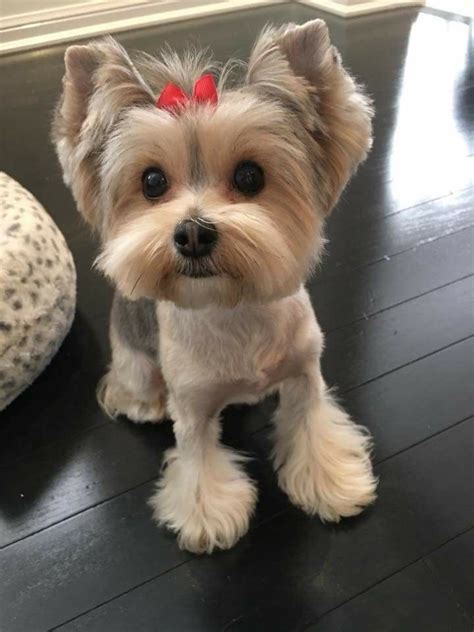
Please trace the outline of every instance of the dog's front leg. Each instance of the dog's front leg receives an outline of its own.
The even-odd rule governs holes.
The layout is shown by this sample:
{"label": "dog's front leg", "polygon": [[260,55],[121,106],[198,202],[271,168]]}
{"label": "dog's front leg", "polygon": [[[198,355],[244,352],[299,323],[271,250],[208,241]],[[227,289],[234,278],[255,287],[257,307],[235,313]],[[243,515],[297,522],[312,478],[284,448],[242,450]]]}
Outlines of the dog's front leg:
{"label": "dog's front leg", "polygon": [[373,474],[370,458],[370,437],[366,429],[355,424],[348,415],[335,401],[325,384],[320,372],[319,358],[312,358],[304,368],[303,373],[297,377],[285,380],[280,387],[280,405],[275,416],[275,431],[274,464],[278,474],[279,485],[288,495],[291,501],[310,515],[318,514],[322,520],[338,522],[340,518],[355,515],[374,500],[377,481]]}
{"label": "dog's front leg", "polygon": [[180,547],[196,553],[210,553],[215,549],[228,549],[248,530],[249,522],[255,506],[257,494],[255,485],[242,468],[244,457],[223,446],[220,441],[220,427],[218,415],[205,415],[202,411],[206,409],[203,396],[194,399],[188,396],[170,396],[169,407],[174,423],[176,446],[165,454],[164,471],[156,492],[150,501],[156,520],[177,533]]}

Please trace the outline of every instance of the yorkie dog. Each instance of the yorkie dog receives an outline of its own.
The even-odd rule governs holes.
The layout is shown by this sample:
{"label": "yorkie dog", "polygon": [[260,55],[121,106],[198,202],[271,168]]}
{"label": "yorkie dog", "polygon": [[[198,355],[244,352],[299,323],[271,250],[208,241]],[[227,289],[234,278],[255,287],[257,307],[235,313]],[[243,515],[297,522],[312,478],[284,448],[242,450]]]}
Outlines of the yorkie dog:
{"label": "yorkie dog", "polygon": [[229,403],[258,401],[271,392],[279,392],[279,405],[275,414],[273,461],[279,485],[295,505],[327,522],[357,514],[375,499],[376,482],[370,459],[370,436],[364,428],[355,424],[333,398],[319,370],[324,340],[303,285],[321,254],[323,224],[347,182],[371,146],[372,104],[343,67],[323,21],[315,20],[300,26],[266,27],[259,36],[239,81],[230,81],[229,63],[221,70],[201,53],[177,54],[167,51],[158,59],[143,55],[134,65],[123,48],[111,38],[66,49],[62,97],[55,113],[53,136],[64,177],[84,218],[99,234],[102,246],[96,265],[116,286],[110,325],[112,362],[98,389],[99,402],[110,416],[124,415],[136,422],[157,422],[168,416],[173,420],[176,446],[166,453],[162,477],[150,502],[157,521],[177,533],[180,546],[197,554],[231,547],[248,529],[257,498],[256,485],[244,470],[245,458],[221,444],[219,415]]}

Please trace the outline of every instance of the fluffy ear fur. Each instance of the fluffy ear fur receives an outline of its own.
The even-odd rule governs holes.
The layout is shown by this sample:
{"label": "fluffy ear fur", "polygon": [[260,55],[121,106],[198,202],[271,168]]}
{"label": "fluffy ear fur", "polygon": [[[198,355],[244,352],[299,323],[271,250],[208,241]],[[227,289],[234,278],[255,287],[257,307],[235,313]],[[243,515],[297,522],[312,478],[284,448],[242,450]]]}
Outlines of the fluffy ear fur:
{"label": "fluffy ear fur", "polygon": [[320,203],[325,212],[329,212],[335,204],[346,183],[361,161],[365,159],[371,146],[372,120],[373,112],[370,101],[343,68],[339,54],[330,41],[327,27],[323,20],[315,20],[300,26],[290,24],[277,29],[270,27],[263,30],[255,45],[249,61],[246,83],[266,97],[284,104],[298,119],[303,126],[311,158],[314,164]]}
{"label": "fluffy ear fur", "polygon": [[105,139],[112,130],[124,109],[134,106],[153,104],[153,94],[134,67],[125,50],[111,37],[83,46],[73,45],[67,49],[65,55],[65,74],[63,80],[63,93],[55,113],[53,125],[53,140],[63,169],[64,179],[71,189],[80,212],[91,225],[98,229],[100,222],[99,209],[98,164]]}

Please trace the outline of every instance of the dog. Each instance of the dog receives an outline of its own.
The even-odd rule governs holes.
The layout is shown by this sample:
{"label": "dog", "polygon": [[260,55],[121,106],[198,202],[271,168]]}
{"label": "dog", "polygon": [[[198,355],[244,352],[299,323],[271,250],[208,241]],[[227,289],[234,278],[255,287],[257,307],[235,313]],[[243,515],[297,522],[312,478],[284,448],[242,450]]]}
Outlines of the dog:
{"label": "dog", "polygon": [[279,485],[293,504],[327,522],[358,514],[375,499],[377,482],[371,466],[371,437],[365,428],[355,424],[335,400],[319,371],[324,340],[304,285],[323,252],[323,224],[347,182],[370,150],[373,112],[370,100],[345,70],[321,19],[300,26],[266,27],[258,37],[247,63],[216,66],[204,53],[189,51],[181,56],[167,50],[158,58],[143,55],[133,63],[123,48],[111,38],[67,48],[63,92],[54,115],[53,139],[64,176],[82,215],[100,237],[101,248],[96,265],[116,287],[110,326],[112,357],[110,368],[98,387],[99,402],[110,417],[125,415],[134,422],[156,422],[171,417],[177,446],[166,452],[162,476],[150,501],[156,521],[176,532],[179,546],[197,554],[231,547],[247,532],[257,497],[257,487],[245,471],[245,457],[221,444],[219,417],[225,406],[236,402],[255,403],[274,391],[279,392],[279,405],[274,417],[273,462]]}

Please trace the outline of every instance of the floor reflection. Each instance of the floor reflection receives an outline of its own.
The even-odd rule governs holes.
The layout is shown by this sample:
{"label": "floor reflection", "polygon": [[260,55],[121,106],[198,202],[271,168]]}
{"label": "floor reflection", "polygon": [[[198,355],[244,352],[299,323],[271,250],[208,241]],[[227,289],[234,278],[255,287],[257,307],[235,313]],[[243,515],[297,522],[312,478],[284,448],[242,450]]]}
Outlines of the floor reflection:
{"label": "floor reflection", "polygon": [[466,181],[466,169],[472,169],[472,161],[465,160],[473,151],[473,142],[466,133],[464,114],[457,110],[460,91],[469,90],[466,80],[470,65],[471,26],[463,22],[450,21],[438,16],[421,13],[411,28],[401,85],[397,117],[392,140],[389,169],[391,193],[396,197],[410,193],[418,194],[430,187],[435,189],[439,186],[455,187],[458,180]]}

